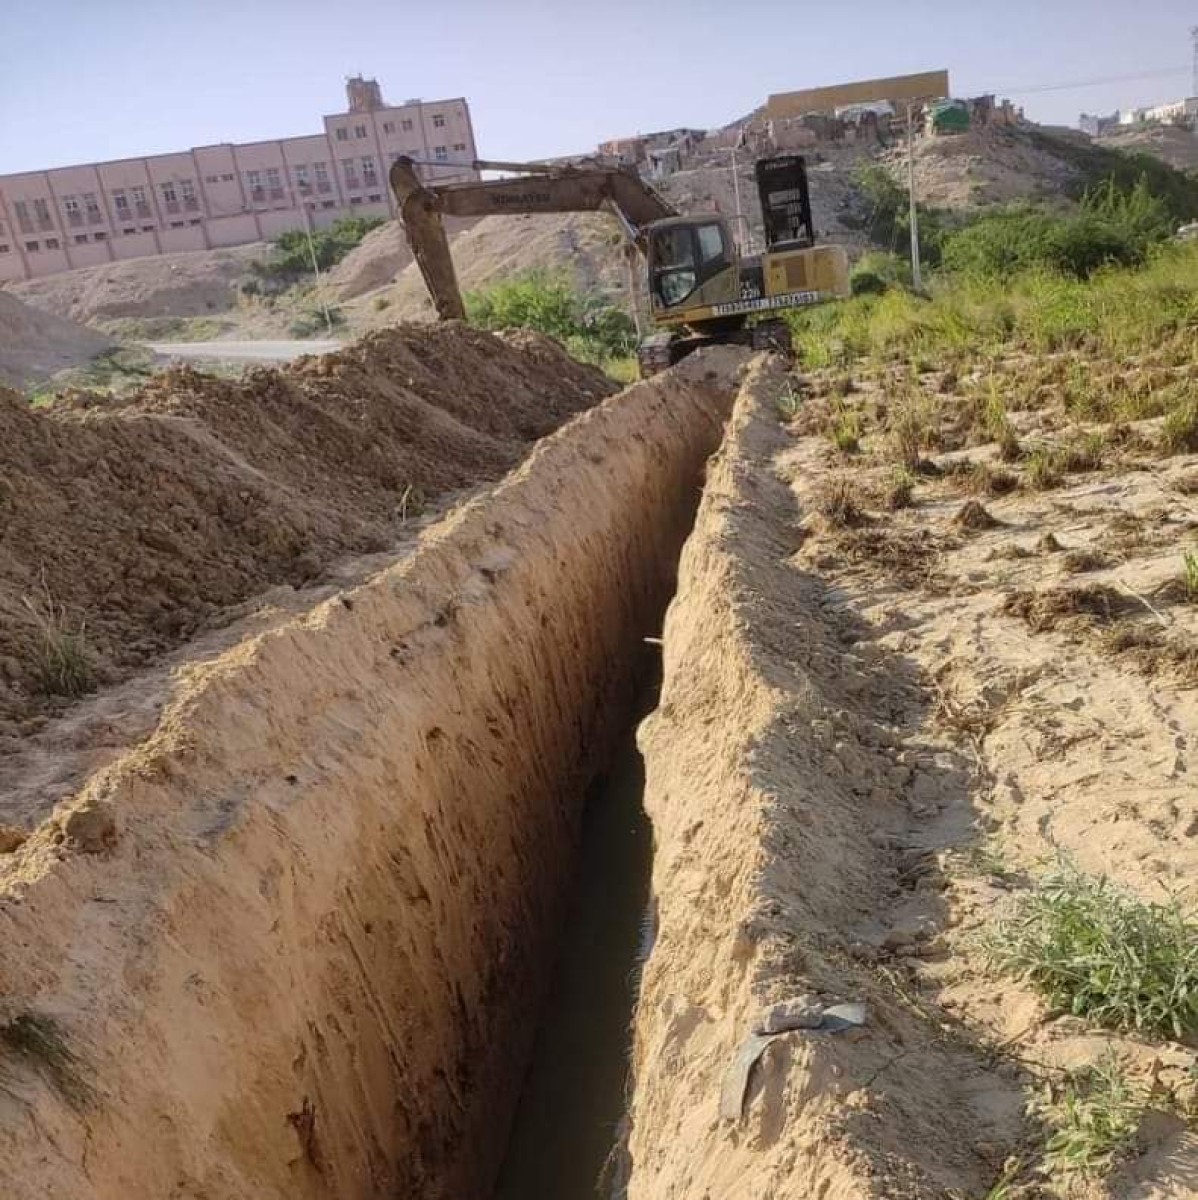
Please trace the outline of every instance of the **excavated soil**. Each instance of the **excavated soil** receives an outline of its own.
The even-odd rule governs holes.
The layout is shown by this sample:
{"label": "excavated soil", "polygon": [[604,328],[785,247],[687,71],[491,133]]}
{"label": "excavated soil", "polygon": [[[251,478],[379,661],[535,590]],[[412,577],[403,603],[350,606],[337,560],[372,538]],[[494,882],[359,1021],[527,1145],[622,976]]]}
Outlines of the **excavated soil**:
{"label": "excavated soil", "polygon": [[[543,440],[514,472],[428,528],[410,553],[361,584],[179,676],[156,731],[89,780],[0,862],[0,1166],[6,1200],[159,1200],[163,1197],[480,1200],[489,1194],[503,1151],[566,894],[586,784],[603,769],[634,710],[646,637],[656,634],[700,490],[704,461],[718,443],[745,355],[727,349],[699,353],[676,370],[603,401]],[[571,404],[567,363],[539,342],[523,353],[449,329],[441,347],[476,348],[541,385],[541,403]],[[352,355],[270,380],[295,393],[360,361]],[[148,411],[149,397],[118,422],[189,421]],[[537,419],[509,385],[515,427]],[[449,416],[432,409],[421,420],[438,425]],[[391,373],[408,353],[394,346]]]}
{"label": "excavated soil", "polygon": [[113,683],[221,618],[222,611],[273,585],[311,585],[340,557],[384,550],[429,503],[500,476],[522,458],[530,443],[614,390],[600,371],[577,363],[549,340],[523,335],[502,339],[460,326],[383,331],[342,352],[280,370],[258,370],[235,382],[172,369],[122,403],[77,395],[46,409],[32,409],[18,394],[0,394],[0,747],[13,743],[70,700],[46,663],[54,639],[73,638],[96,684]]}

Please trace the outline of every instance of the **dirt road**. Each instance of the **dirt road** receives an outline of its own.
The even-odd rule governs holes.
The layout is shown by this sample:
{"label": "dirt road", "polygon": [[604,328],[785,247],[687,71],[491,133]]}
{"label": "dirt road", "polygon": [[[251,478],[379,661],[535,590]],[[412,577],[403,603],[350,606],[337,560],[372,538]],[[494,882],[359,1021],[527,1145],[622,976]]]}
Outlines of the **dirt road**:
{"label": "dirt road", "polygon": [[147,343],[147,348],[165,358],[186,361],[276,363],[290,362],[306,355],[322,355],[341,349],[344,343],[331,339],[301,340],[164,342]]}

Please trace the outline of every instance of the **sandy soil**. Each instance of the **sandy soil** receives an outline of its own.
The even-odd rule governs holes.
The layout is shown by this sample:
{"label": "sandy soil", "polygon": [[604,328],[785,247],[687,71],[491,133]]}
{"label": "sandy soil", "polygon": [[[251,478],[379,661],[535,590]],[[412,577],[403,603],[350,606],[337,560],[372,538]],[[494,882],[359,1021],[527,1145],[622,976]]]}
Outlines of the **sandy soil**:
{"label": "sandy soil", "polygon": [[[743,355],[719,349],[596,406],[541,442],[516,472],[427,530],[412,551],[365,582],[179,676],[155,733],[95,776],[0,862],[0,1169],[10,1199],[158,1200],[162,1197],[481,1200],[489,1195],[533,1033],[532,1015],[546,980],[586,783],[603,764],[636,693],[642,637],[658,629],[679,546],[693,515],[702,463],[718,440]],[[557,402],[574,402],[566,379]]]}
{"label": "sandy soil", "polygon": [[115,346],[110,339],[97,331],[28,306],[0,289],[0,385],[21,388],[40,381],[63,369],[84,365],[97,355]]}
{"label": "sandy soil", "polygon": [[1181,170],[1192,170],[1198,167],[1198,135],[1189,129],[1169,125],[1148,127],[1116,133],[1098,140],[1097,145],[1124,150],[1129,152],[1150,154]]}
{"label": "sandy soil", "polygon": [[[1014,898],[1063,858],[1151,900],[1164,900],[1198,870],[1198,802],[1188,776],[1198,712],[1198,609],[1177,586],[1182,548],[1198,545],[1198,457],[1157,455],[1149,421],[1098,469],[1070,475],[1059,489],[976,496],[970,461],[996,462],[993,444],[942,454],[914,489],[912,508],[885,509],[891,466],[873,457],[846,461],[820,431],[820,394],[800,423],[787,428],[775,406],[783,381],[762,376],[742,395],[682,561],[679,590],[666,624],[663,702],[642,732],[657,850],[653,879],[658,931],[639,1004],[629,1159],[631,1200],[687,1195],[738,1198],[1059,1196],[1153,1200],[1197,1195],[1198,1140],[1184,1119],[1194,1106],[1194,1047],[1108,1032],[1049,1009],[1027,986],[994,973],[979,939]],[[1133,1154],[1104,1181],[1044,1175],[1044,1129],[1027,1114],[1028,1101],[1111,1047],[1148,1104]],[[739,1121],[719,1119],[720,1087],[740,1045],[770,1005],[804,996],[817,1003],[865,1001],[867,1026],[842,1036],[796,1032],[773,1039],[751,1079]],[[1049,413],[1017,413],[1024,439],[1065,437]],[[825,515],[835,485],[845,481],[859,510],[849,523]],[[837,404],[885,405],[887,392],[866,385]]]}

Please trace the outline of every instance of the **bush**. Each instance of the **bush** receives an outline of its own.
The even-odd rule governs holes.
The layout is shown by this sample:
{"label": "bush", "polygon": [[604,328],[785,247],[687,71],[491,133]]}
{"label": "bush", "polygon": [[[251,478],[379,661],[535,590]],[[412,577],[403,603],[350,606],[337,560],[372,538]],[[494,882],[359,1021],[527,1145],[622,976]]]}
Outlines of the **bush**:
{"label": "bush", "polygon": [[286,231],[273,240],[270,254],[266,261],[252,263],[252,269],[261,279],[293,282],[311,274],[313,256],[320,271],[330,269],[362,241],[366,234],[385,223],[382,217],[346,217],[335,221],[329,229],[315,230],[311,233],[311,247],[308,232],[301,230]]}
{"label": "bush", "polygon": [[1018,903],[1013,914],[1001,922],[986,946],[992,962],[1002,971],[1027,978],[1056,1008],[1107,1027],[1181,1039],[1198,1031],[1198,924],[1174,901],[1164,904],[1145,902],[1116,888],[1110,881],[1068,869],[1045,880]]}
{"label": "bush", "polygon": [[637,341],[634,323],[627,313],[597,297],[579,294],[567,273],[534,270],[502,281],[484,290],[466,294],[465,301],[468,320],[484,329],[495,330],[518,328],[530,329],[559,339],[576,358],[601,364],[610,359],[624,358],[635,352]]}

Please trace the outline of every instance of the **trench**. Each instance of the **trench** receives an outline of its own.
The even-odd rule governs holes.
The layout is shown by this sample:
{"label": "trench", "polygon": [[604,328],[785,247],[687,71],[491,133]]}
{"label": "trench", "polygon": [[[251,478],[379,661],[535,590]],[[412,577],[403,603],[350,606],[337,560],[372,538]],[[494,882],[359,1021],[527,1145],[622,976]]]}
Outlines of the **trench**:
{"label": "trench", "polygon": [[587,790],[573,879],[549,989],[541,1012],[532,1055],[493,1200],[529,1200],[532,1196],[566,1200],[592,1200],[607,1183],[625,1112],[631,1028],[641,961],[648,948],[652,829],[643,807],[644,765],[636,744],[636,726],[656,701],[657,683],[645,688],[607,768]]}
{"label": "trench", "polygon": [[[6,979],[5,1011],[53,1014],[95,1105],[83,1113],[52,1074],[22,1066],[20,1106],[0,1104],[0,1175],[16,1182],[10,1200],[69,1194],[82,1200],[242,1200],[468,1200],[590,1197],[622,1118],[634,970],[647,889],[649,846],[631,737],[645,685],[646,637],[658,636],[702,490],[706,461],[718,447],[747,356],[719,346],[590,410],[544,440],[509,478],[438,523],[403,562],[185,678],[153,738],[97,776],[12,856],[14,903],[0,874],[0,977]],[[53,1128],[57,1154],[46,1157],[38,1129]],[[89,848],[74,831],[99,831]]]}

